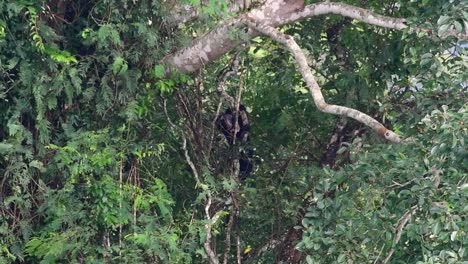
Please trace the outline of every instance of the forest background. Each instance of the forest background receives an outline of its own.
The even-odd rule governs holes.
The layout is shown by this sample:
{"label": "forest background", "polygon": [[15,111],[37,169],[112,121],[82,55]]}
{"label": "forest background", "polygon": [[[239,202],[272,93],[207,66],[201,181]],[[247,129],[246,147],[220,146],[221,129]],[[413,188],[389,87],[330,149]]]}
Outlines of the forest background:
{"label": "forest background", "polygon": [[[288,0],[247,1],[57,0],[0,0],[0,263],[466,263],[468,239],[467,126],[467,59],[468,7],[465,1],[447,0],[347,0],[340,3]],[[230,143],[217,127],[217,120],[227,108],[236,112],[242,104],[248,110],[250,130],[249,140]],[[348,107],[346,111],[332,112],[337,109],[316,102],[320,94],[331,104]],[[243,172],[242,161],[252,165],[252,172]],[[370,119],[358,118],[365,113]]]}

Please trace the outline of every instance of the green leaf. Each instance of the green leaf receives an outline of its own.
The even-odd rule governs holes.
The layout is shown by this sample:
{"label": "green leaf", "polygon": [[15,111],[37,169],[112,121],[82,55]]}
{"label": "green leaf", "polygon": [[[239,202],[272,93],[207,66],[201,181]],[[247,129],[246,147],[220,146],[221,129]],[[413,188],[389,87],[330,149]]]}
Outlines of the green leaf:
{"label": "green leaf", "polygon": [[344,254],[340,254],[337,259],[337,262],[340,263],[344,263],[345,261],[346,255]]}
{"label": "green leaf", "polygon": [[45,168],[42,162],[35,160],[32,161],[28,164],[30,165],[28,166],[36,168],[43,172],[45,171]]}
{"label": "green leaf", "polygon": [[432,227],[432,232],[434,235],[438,235],[441,230],[441,224],[440,222],[436,222]]}
{"label": "green leaf", "polygon": [[14,146],[13,144],[5,143],[0,142],[0,153],[2,154],[6,154],[11,150],[12,150]]}
{"label": "green leaf", "polygon": [[19,62],[19,58],[17,57],[15,57],[13,58],[9,60],[8,59],[8,63],[6,69],[6,70],[10,70],[14,68],[18,63]]}
{"label": "green leaf", "polygon": [[113,74],[117,75],[121,75],[125,73],[127,71],[128,67],[127,63],[126,62],[122,57],[118,56],[119,57],[116,57],[112,65],[112,68]]}
{"label": "green leaf", "polygon": [[443,25],[447,24],[450,21],[451,17],[449,16],[447,16],[443,15],[445,16],[440,16],[437,22],[437,25]]}
{"label": "green leaf", "polygon": [[457,21],[454,21],[453,24],[454,25],[457,32],[458,33],[462,33],[463,31],[463,27],[461,23]]}
{"label": "green leaf", "polygon": [[156,78],[163,78],[165,74],[165,69],[163,65],[159,64],[155,66],[153,70],[153,73]]}
{"label": "green leaf", "polygon": [[73,63],[77,63],[78,62],[76,58],[70,54],[71,53],[67,51],[63,51],[53,47],[47,46],[44,47],[44,52],[51,57],[54,61],[67,64],[73,62]]}
{"label": "green leaf", "polygon": [[441,26],[440,27],[438,31],[438,35],[440,36],[444,36],[447,32],[450,26],[449,24],[445,24]]}

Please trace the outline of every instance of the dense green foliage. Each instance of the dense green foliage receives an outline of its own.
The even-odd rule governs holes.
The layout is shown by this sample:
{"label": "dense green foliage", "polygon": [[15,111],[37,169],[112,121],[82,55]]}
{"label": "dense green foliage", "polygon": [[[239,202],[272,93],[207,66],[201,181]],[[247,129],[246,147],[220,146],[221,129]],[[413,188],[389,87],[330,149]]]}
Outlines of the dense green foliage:
{"label": "dense green foliage", "polygon": [[[221,217],[213,226],[213,243],[221,257],[226,250],[224,242],[230,231],[226,223],[233,209],[224,203],[231,196],[241,212],[231,232],[241,237],[241,249],[252,249],[243,259],[250,263],[273,263],[279,251],[266,246],[282,239],[290,228],[303,228],[304,232],[296,247],[303,251],[305,263],[377,263],[392,253],[390,263],[463,263],[467,258],[468,167],[467,140],[468,128],[466,43],[446,32],[467,33],[468,14],[462,1],[344,1],[382,14],[408,18],[408,23],[421,29],[418,33],[386,30],[337,16],[319,17],[284,27],[310,56],[315,72],[327,101],[359,109],[375,117],[408,139],[408,144],[391,145],[351,119],[339,136],[341,144],[330,160],[327,145],[334,133],[338,118],[316,110],[291,57],[282,47],[264,38],[255,38],[246,49],[235,51],[241,58],[239,74],[227,81],[227,92],[234,97],[242,89],[242,102],[250,111],[252,134],[248,148],[255,148],[254,171],[246,181],[239,183],[232,175],[229,162],[243,146],[229,147],[213,125],[220,100],[217,94],[218,77],[234,55],[230,54],[206,67],[196,76],[163,76],[164,68],[157,63],[166,55],[190,44],[189,40],[206,32],[227,15],[226,6],[212,1],[201,9],[199,19],[181,26],[168,23],[172,6],[164,1],[72,1],[63,9],[54,1],[0,1],[0,263],[206,263],[206,201],[212,200],[212,213],[220,212]],[[236,244],[232,243],[229,263],[235,263]],[[400,224],[406,213],[411,215],[398,236]],[[199,1],[179,1],[197,6]]]}

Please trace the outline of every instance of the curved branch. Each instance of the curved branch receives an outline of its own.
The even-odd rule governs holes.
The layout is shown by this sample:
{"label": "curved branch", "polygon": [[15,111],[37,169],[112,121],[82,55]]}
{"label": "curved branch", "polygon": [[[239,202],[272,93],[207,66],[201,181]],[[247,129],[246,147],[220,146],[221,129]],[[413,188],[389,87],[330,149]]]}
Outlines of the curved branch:
{"label": "curved branch", "polygon": [[[378,15],[368,10],[353,6],[340,3],[324,2],[303,6],[303,1],[293,0],[268,0],[265,4],[238,17],[226,21],[209,32],[193,41],[191,45],[165,57],[161,62],[170,68],[174,68],[184,73],[191,73],[196,71],[201,68],[206,64],[217,59],[241,44],[247,42],[252,38],[258,35],[256,31],[251,31],[243,33],[244,19],[250,19],[264,25],[275,27],[296,22],[308,18],[320,15],[332,14],[336,14],[348,17],[373,25],[386,28],[400,30],[406,27],[405,20]],[[238,34],[231,34],[234,32],[238,32]]]}
{"label": "curved branch", "polygon": [[384,137],[388,140],[399,144],[401,141],[400,137],[392,131],[387,129],[379,122],[368,115],[354,109],[342,106],[327,104],[324,99],[319,86],[315,79],[307,62],[306,57],[299,46],[291,36],[282,33],[270,26],[264,25],[258,25],[250,20],[245,20],[245,24],[278,42],[284,45],[293,55],[298,65],[299,70],[305,81],[308,87],[317,108],[321,111],[327,113],[350,117],[372,128],[380,135]]}
{"label": "curved branch", "polygon": [[401,30],[407,27],[405,19],[396,18],[388,17],[381,15],[376,14],[366,9],[345,4],[341,3],[327,2],[323,2],[325,3],[320,3],[308,5],[301,11],[297,13],[291,15],[290,18],[285,20],[286,23],[291,23],[307,18],[320,15],[331,14],[341,15],[347,17],[358,20],[362,22],[380,27],[392,29]]}

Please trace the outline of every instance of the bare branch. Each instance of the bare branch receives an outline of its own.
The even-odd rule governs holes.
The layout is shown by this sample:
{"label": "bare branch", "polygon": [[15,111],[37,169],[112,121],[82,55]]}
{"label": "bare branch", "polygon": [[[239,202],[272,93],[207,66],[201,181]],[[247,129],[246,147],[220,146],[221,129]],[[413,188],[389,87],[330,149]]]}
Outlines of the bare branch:
{"label": "bare branch", "polygon": [[[241,245],[240,228],[238,220],[240,216],[240,206],[238,201],[237,198],[238,189],[237,188],[232,197],[233,197],[233,204],[235,209],[236,229],[236,247],[237,255],[236,253],[237,260],[237,264],[241,264],[242,262],[242,252]],[[236,165],[236,169],[235,172],[236,180],[239,181],[239,177],[238,179],[239,173],[239,164],[237,161]]]}
{"label": "bare branch", "polygon": [[[239,203],[237,199],[238,191],[239,191],[237,186],[236,188],[231,194],[231,198],[233,204],[230,211],[230,215],[226,233],[225,251],[224,254],[223,264],[227,264],[228,262],[230,252],[231,248],[231,242],[232,228],[235,222],[236,224],[236,234],[237,262],[241,264],[240,241],[239,227],[237,223],[239,218],[240,210]],[[238,180],[239,168],[239,164],[237,159],[234,165],[234,175],[233,175],[236,179],[236,181],[240,181]]]}
{"label": "bare branch", "polygon": [[[212,199],[210,190],[207,190],[207,200],[205,206],[205,211],[208,222],[205,226],[206,238],[204,245],[205,250],[210,260],[210,264],[219,264],[219,260],[211,247],[211,239],[212,235],[211,230],[212,226],[216,223],[219,217],[219,211],[212,217],[210,215],[210,208],[212,203]],[[196,181],[197,186],[200,187],[201,185],[199,174],[196,168],[194,163],[192,161],[188,152],[187,145],[187,140],[185,135],[183,131],[179,130],[181,136],[183,141],[182,143],[182,147],[186,161],[191,169]],[[177,131],[178,131],[177,127],[171,120],[168,114],[167,109],[167,100],[163,98],[163,110],[171,127]]]}
{"label": "bare branch", "polygon": [[220,99],[217,108],[216,114],[213,119],[212,124],[210,140],[208,151],[208,153],[211,153],[213,141],[216,130],[215,131],[216,121],[220,115],[222,104],[225,99],[228,103],[230,108],[233,109],[235,106],[235,102],[234,98],[227,93],[225,88],[227,80],[230,77],[237,74],[239,68],[240,52],[237,52],[233,57],[230,62],[221,72],[218,78],[218,84],[217,89],[219,96],[220,94]]}
{"label": "bare branch", "polygon": [[290,17],[285,20],[285,23],[291,23],[307,18],[320,15],[331,14],[341,15],[347,17],[361,21],[368,24],[374,25],[380,27],[392,29],[401,30],[407,27],[405,19],[396,18],[388,17],[376,14],[366,9],[361,8],[341,3],[327,2],[321,2],[323,3],[312,4],[307,6],[301,11],[291,15]]}
{"label": "bare branch", "polygon": [[255,29],[282,44],[292,53],[298,65],[298,67],[308,87],[317,108],[321,111],[327,113],[350,117],[372,128],[380,135],[384,137],[388,140],[399,144],[401,141],[400,137],[392,131],[387,129],[379,122],[368,115],[354,109],[342,106],[327,104],[324,99],[319,86],[315,79],[307,62],[306,56],[304,54],[301,49],[292,37],[282,33],[270,26],[264,25],[258,25],[252,21],[246,20],[245,23],[250,27]]}
{"label": "bare branch", "polygon": [[[119,169],[119,209],[122,211],[123,190],[123,160],[120,160]],[[122,247],[122,224],[119,224],[118,229],[119,250],[119,257],[121,257]]]}
{"label": "bare branch", "polygon": [[[239,214],[239,205],[237,201],[237,195],[239,187],[240,181],[239,179],[240,167],[239,159],[235,159],[233,162],[233,171],[232,175],[238,184],[231,194],[231,198],[234,204],[233,208],[231,209],[231,213],[228,224],[226,235],[226,246],[223,263],[227,264],[229,256],[231,244],[231,232],[233,224],[238,218]],[[243,87],[243,79],[241,76],[239,88],[235,104],[235,106],[233,101],[230,108],[235,107],[235,127],[233,135],[234,135],[232,144],[236,144],[236,136],[240,129],[238,121],[239,115],[239,110],[241,98]],[[241,263],[240,246],[240,235],[237,229],[236,231],[237,259],[238,263]],[[239,62],[238,63],[239,58],[237,56],[236,70],[237,70]]]}

